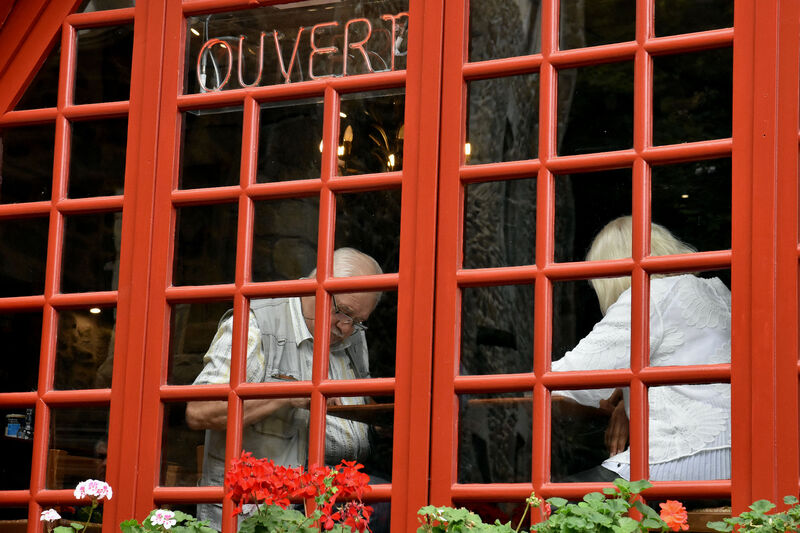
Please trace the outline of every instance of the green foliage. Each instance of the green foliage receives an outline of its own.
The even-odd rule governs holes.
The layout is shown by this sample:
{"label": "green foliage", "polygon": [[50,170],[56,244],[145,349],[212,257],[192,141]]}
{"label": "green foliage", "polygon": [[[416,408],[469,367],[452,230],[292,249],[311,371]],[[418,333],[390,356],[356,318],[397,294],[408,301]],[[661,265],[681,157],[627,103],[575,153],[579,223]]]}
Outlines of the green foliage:
{"label": "green foliage", "polygon": [[[178,511],[174,511],[174,517],[177,523],[169,531],[173,533],[217,533],[217,531],[209,526],[207,521],[199,521],[191,515]],[[154,510],[140,523],[133,519],[125,521],[120,524],[120,529],[122,533],[162,533],[166,530],[161,526],[151,524],[149,518],[154,514],[156,510]],[[55,531],[54,533],[63,533]],[[65,533],[73,533],[71,532],[62,532]]]}
{"label": "green foliage", "polygon": [[454,509],[449,507],[424,506],[417,512],[421,523],[416,533],[460,533],[464,532],[477,533],[511,533],[515,531],[509,523],[502,524],[498,521],[493,524],[484,524],[479,516],[463,508]]}
{"label": "green foliage", "polygon": [[784,499],[784,503],[791,506],[788,510],[778,513],[766,514],[776,508],[775,504],[767,500],[759,500],[749,506],[750,511],[746,511],[736,517],[726,518],[722,521],[708,522],[707,526],[711,529],[725,533],[733,531],[736,526],[739,533],[783,533],[789,531],[800,531],[800,506],[796,497],[787,495]]}
{"label": "green foliage", "polygon": [[284,509],[276,505],[262,506],[259,511],[248,517],[241,522],[238,533],[311,533],[320,531],[316,528],[312,527],[313,520],[310,519],[301,512],[295,509],[290,508]]}

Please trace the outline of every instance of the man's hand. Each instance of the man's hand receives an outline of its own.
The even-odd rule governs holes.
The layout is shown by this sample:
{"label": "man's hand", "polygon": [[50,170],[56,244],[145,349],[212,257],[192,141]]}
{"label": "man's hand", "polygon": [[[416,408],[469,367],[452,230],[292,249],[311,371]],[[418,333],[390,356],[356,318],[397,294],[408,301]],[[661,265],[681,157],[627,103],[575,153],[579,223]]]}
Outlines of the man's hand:
{"label": "man's hand", "polygon": [[609,413],[610,415],[609,423],[605,433],[605,443],[610,453],[610,457],[624,451],[627,447],[629,436],[629,422],[624,405],[622,390],[618,388],[614,392],[608,399],[600,401],[600,408]]}

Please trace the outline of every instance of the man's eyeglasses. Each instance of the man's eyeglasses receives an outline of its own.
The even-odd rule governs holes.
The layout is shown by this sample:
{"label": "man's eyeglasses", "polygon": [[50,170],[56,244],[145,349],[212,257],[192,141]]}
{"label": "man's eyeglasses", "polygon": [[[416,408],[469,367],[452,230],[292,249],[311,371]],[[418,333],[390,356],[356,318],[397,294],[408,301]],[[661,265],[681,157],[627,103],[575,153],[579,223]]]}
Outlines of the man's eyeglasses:
{"label": "man's eyeglasses", "polygon": [[334,315],[338,317],[339,321],[343,322],[343,323],[348,325],[352,325],[353,329],[359,331],[364,331],[368,329],[366,324],[363,323],[363,321],[358,321],[354,320],[351,316],[341,310],[338,306],[336,302],[335,296],[332,296],[333,309],[332,310]]}

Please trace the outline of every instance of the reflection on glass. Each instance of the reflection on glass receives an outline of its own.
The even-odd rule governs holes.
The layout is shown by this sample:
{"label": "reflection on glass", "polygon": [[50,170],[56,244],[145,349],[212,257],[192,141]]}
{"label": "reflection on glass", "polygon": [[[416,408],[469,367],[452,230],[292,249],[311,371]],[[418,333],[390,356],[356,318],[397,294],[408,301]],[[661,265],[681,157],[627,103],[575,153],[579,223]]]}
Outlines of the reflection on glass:
{"label": "reflection on glass", "polygon": [[77,30],[77,64],[75,76],[74,104],[84,104],[100,102],[123,101],[130,99],[131,61],[133,46],[133,23],[128,25],[104,27]]}
{"label": "reflection on glass", "polygon": [[627,461],[629,471],[629,433],[627,409],[629,404],[629,389],[610,389],[568,390],[551,391],[551,480],[555,482],[612,481],[617,477],[629,477],[616,475],[621,461]]}
{"label": "reflection on glass", "polygon": [[55,133],[55,128],[53,124],[17,127],[0,130],[0,175],[2,179],[0,186],[0,200],[3,204],[49,200],[51,195]]}
{"label": "reflection on glass", "polygon": [[182,115],[182,130],[183,134],[179,187],[185,189],[235,185],[239,183],[240,171],[242,132],[242,108],[223,108],[186,111]]}
{"label": "reflection on glass", "polygon": [[99,196],[121,195],[123,191],[126,155],[127,131],[127,118],[118,118],[92,121],[72,122],[72,132],[68,196],[72,198]]}
{"label": "reflection on glass", "polygon": [[729,27],[733,27],[733,12],[734,4],[733,0],[655,0],[655,31],[657,36],[661,36],[695,32]]}
{"label": "reflection on glass", "polygon": [[238,206],[234,203],[210,205],[182,207],[177,209],[176,236],[173,281],[174,285],[202,285],[234,282]]}
{"label": "reflection on glass", "polygon": [[292,198],[254,202],[255,209],[253,242],[252,281],[273,281],[299,278],[307,275],[316,267],[319,214],[319,197],[315,196],[304,198]]}
{"label": "reflection on glass", "polygon": [[649,415],[649,428],[648,433],[650,466],[650,479],[661,481],[731,479],[731,400],[730,385],[725,383],[700,385],[684,385],[651,387],[648,391]]}
{"label": "reflection on glass", "polygon": [[58,324],[55,377],[54,387],[59,390],[102,388],[110,387],[112,374],[116,309],[107,307],[92,307],[92,308],[61,310],[58,314]]}
{"label": "reflection on glass", "polygon": [[60,30],[55,37],[53,47],[37,73],[26,89],[19,101],[14,107],[15,110],[35,109],[56,107],[57,103],[61,35]]}
{"label": "reflection on glass", "polygon": [[499,181],[465,185],[463,264],[465,268],[475,268],[526,265],[535,263],[536,213],[536,178]]}
{"label": "reflection on glass", "polygon": [[180,303],[172,305],[171,311],[171,327],[169,368],[168,372],[167,383],[171,385],[184,385],[191,384],[203,368],[203,357],[215,335],[220,318],[226,311],[232,308],[232,301],[222,302]]}
{"label": "reflection on glass", "polygon": [[625,149],[631,148],[633,141],[633,61],[619,63],[615,63],[560,70],[558,75],[558,155],[571,155]]}
{"label": "reflection on glass", "polygon": [[560,17],[560,24],[559,33],[561,49],[568,49],[630,41],[635,40],[635,23],[636,5],[635,0],[594,0],[590,2],[577,2],[561,0],[559,13]]}
{"label": "reflection on glass", "polygon": [[356,193],[336,194],[336,213],[335,248],[352,247],[372,256],[386,273],[398,271],[399,261],[401,198],[401,191],[397,189]]}
{"label": "reflection on glass", "polygon": [[731,160],[726,158],[663,166],[652,167],[651,191],[652,213],[653,220],[669,228],[679,237],[690,239],[692,245],[701,251],[730,249],[731,243]]}
{"label": "reflection on glass", "polygon": [[460,373],[472,375],[519,373],[531,372],[533,368],[534,294],[534,284],[488,287],[466,288],[462,289],[461,320],[461,346]]}
{"label": "reflection on glass", "polygon": [[97,479],[101,480],[105,479],[109,407],[92,407],[82,406],[74,408],[62,408],[52,409],[50,413],[50,439],[47,466],[49,472],[47,489],[72,489],[80,482],[86,479]]}
{"label": "reflection on glass", "polygon": [[469,61],[480,61],[533,54],[540,52],[541,18],[541,2],[537,0],[529,0],[525,2],[518,2],[514,0],[493,0],[495,1],[469,2]]}
{"label": "reflection on glass", "polygon": [[554,176],[556,203],[554,257],[556,262],[583,261],[596,234],[608,221],[620,216],[630,214],[632,207],[632,179],[631,168],[566,175],[558,175]]}
{"label": "reflection on glass", "polygon": [[598,302],[598,298],[589,280],[579,280],[577,281],[557,281],[552,284],[552,294],[553,317],[552,326],[552,345],[551,352],[553,362],[561,359],[566,353],[574,348],[582,338],[589,334],[595,324],[603,318]]}
{"label": "reflection on glass", "polygon": [[36,390],[38,385],[38,376],[42,322],[42,313],[39,309],[35,311],[0,312],[0,342],[4,347],[4,352],[9,355],[3,358],[3,363],[0,367],[0,392],[26,392]]}
{"label": "reflection on glass", "polygon": [[90,12],[130,7],[134,7],[136,1],[132,0],[85,0],[77,12]]}
{"label": "reflection on glass", "polygon": [[732,129],[732,47],[675,55],[654,57],[653,62],[654,90],[653,95],[653,141],[655,145],[663,145],[730,137]]}
{"label": "reflection on glass", "polygon": [[187,18],[186,71],[184,93],[194,93],[299,82],[322,78],[405,69],[408,46],[408,0],[343,0],[334,5],[317,3],[296,7],[290,4],[264,7],[229,13],[204,14]]}
{"label": "reflection on glass", "polygon": [[528,392],[502,393],[459,396],[459,410],[458,483],[506,483],[531,482],[532,437],[532,411],[533,401]]}
{"label": "reflection on glass", "polygon": [[0,296],[5,297],[44,294],[45,266],[47,252],[48,230],[49,217],[14,219],[0,220],[0,286]]}
{"label": "reflection on glass", "polygon": [[261,104],[260,127],[258,147],[258,166],[257,183],[267,182],[319,178],[321,173],[321,155],[320,150],[322,135],[323,113],[323,105],[320,99],[302,101]]}
{"label": "reflection on glass", "polygon": [[525,75],[474,81],[468,82],[468,116],[465,152],[465,161],[469,164],[491,163],[496,162],[533,159],[538,156],[538,107],[539,77],[537,73]]}
{"label": "reflection on glass", "polygon": [[[170,403],[164,405],[164,416],[161,461],[160,484],[164,486],[197,486],[203,467],[203,459],[205,447],[205,431],[188,429],[186,422],[186,403]],[[224,440],[221,454],[224,459]]]}
{"label": "reflection on glass", "polygon": [[[7,459],[0,462],[0,490],[25,490],[30,487],[34,418],[34,407],[17,407],[8,410],[0,410],[0,422],[3,436],[0,440],[0,454]],[[1,510],[0,515],[5,517],[6,510]]]}
{"label": "reflection on glass", "polygon": [[404,119],[405,94],[398,90],[390,90],[371,93],[357,93],[343,96],[340,107],[339,142],[337,147],[339,175],[347,175],[399,171],[403,168]]}
{"label": "reflection on glass", "polygon": [[65,217],[64,246],[62,261],[62,292],[83,292],[116,290],[118,281],[120,240],[122,212],[111,212],[85,215],[74,215]]}

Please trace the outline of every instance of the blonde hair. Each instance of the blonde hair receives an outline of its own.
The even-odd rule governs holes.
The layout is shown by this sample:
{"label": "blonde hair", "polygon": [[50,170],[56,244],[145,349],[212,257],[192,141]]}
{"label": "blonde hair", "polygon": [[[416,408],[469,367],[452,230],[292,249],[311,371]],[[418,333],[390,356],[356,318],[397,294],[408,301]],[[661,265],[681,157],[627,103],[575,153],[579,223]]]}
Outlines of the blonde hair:
{"label": "blonde hair", "polygon": [[[632,256],[632,216],[623,216],[611,221],[597,234],[592,243],[586,258],[589,261],[621,259]],[[656,256],[691,253],[696,252],[693,247],[681,241],[663,226],[651,222],[650,256]],[[611,278],[601,278],[589,280],[597,295],[603,316],[609,307],[632,285],[630,276]],[[664,277],[672,274],[653,274],[652,278]]]}

